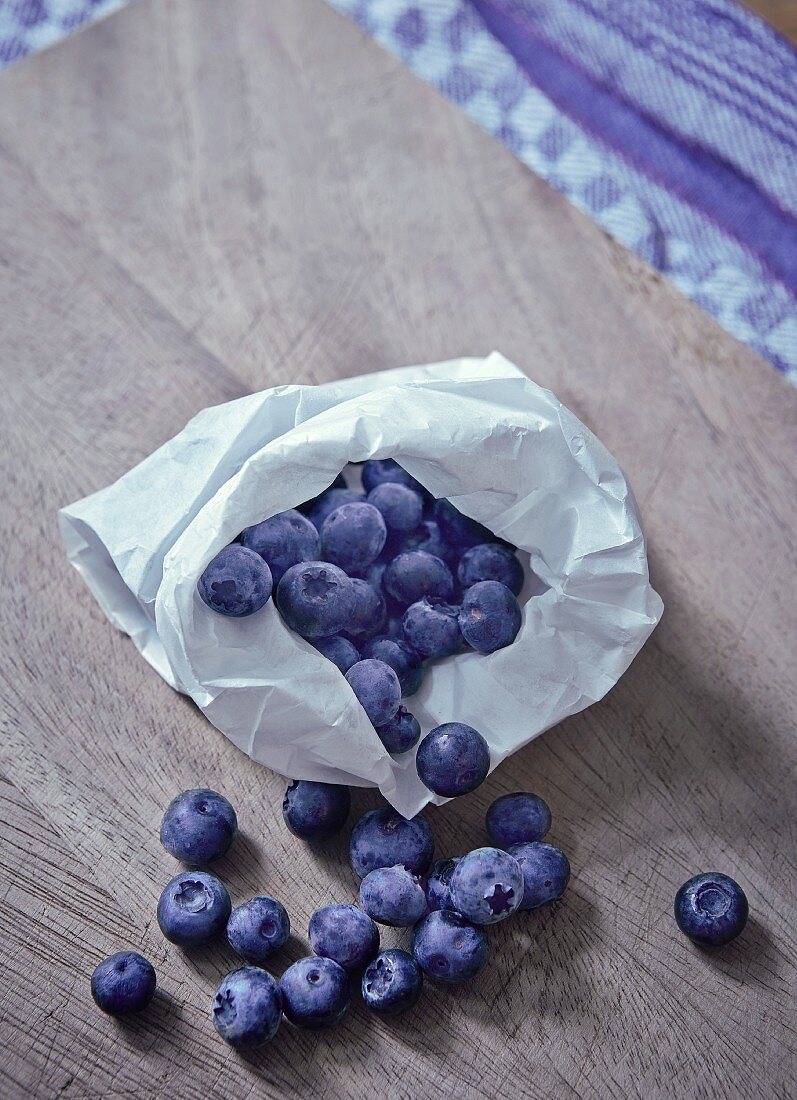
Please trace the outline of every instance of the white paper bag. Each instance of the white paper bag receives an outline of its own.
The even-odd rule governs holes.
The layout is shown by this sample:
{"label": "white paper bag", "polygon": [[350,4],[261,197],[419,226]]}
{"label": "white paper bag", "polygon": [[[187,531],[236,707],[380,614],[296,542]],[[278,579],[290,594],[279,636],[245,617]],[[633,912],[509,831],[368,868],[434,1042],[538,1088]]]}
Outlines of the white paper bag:
{"label": "white paper bag", "polygon": [[130,635],[142,654],[173,687],[190,695],[214,724],[255,760],[293,778],[376,786],[403,815],[412,816],[433,798],[416,776],[413,752],[390,758],[340,671],[283,623],[273,603],[244,620],[221,617],[201,603],[195,585],[209,560],[244,528],[309,499],[327,487],[348,462],[394,457],[436,497],[448,497],[461,511],[519,547],[527,578],[521,597],[523,623],[514,644],[487,656],[469,651],[429,664],[420,691],[406,702],[425,732],[444,721],[463,721],[479,729],[490,745],[492,767],[547,729],[604,696],[632,661],[661,616],[662,602],[649,583],[644,537],[632,492],[617,463],[590,431],[549,392],[534,384],[500,354],[465,359],[368,375],[326,385],[277,387],[201,412],[176,436],[114,484],[61,511],[59,519],[67,552],[113,624]]}

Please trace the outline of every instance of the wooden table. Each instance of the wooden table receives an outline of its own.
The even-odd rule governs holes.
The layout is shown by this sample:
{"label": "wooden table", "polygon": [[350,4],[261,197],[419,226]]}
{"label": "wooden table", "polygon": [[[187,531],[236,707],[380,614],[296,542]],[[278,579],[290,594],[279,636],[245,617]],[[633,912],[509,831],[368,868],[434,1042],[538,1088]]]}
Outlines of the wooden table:
{"label": "wooden table", "polygon": [[[13,67],[0,78],[0,231],[4,559],[2,797],[3,1052],[0,1092],[4,1097],[540,1097],[794,1097],[797,1086],[793,1005],[795,966],[795,439],[797,392],[341,16],[317,0],[140,2],[61,46]],[[157,677],[107,622],[63,557],[56,530],[56,508],[116,478],[204,407],[258,388],[500,348],[573,408],[616,454],[633,481],[649,533],[654,580],[666,603],[663,625],[607,700],[547,734],[498,770],[478,793],[432,814],[441,854],[484,843],[483,809],[501,791],[534,788],[550,800],[556,818],[551,838],[570,853],[575,875],[564,902],[491,931],[492,965],[469,988],[428,988],[417,1011],[388,1024],[355,1007],[337,1031],[315,1035],[286,1029],[259,1056],[239,1058],[216,1037],[207,1015],[214,983],[235,961],[223,947],[185,957],[162,939],[153,918],[158,891],[176,867],[157,842],[159,814],[175,791],[198,784],[219,787],[238,805],[244,836],[219,868],[235,899],[266,890],[286,901],[297,933],[276,969],[305,953],[305,924],[315,905],[355,897],[343,840],[316,854],[291,837],[280,822],[283,779],[251,763]],[[704,868],[734,874],[748,892],[753,918],[740,940],[714,955],[691,948],[670,915],[677,885]],[[100,957],[129,945],[155,960],[162,989],[150,1014],[122,1027],[93,1009],[87,979]],[[377,802],[371,792],[356,792],[356,812]]]}

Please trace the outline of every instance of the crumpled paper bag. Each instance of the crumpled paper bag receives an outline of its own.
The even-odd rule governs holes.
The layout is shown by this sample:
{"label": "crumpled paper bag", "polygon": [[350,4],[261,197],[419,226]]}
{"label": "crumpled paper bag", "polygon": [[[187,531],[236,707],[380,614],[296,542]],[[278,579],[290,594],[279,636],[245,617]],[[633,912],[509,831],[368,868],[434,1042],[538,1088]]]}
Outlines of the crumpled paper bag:
{"label": "crumpled paper bag", "polygon": [[408,701],[425,732],[438,723],[459,720],[475,726],[490,743],[492,768],[541,733],[605,695],[629,665],[660,618],[663,604],[649,582],[644,538],[633,494],[616,461],[589,430],[549,392],[534,384],[500,354],[382,372],[319,386],[282,386],[203,410],[182,431],[114,484],[60,511],[59,520],[67,553],[113,624],[128,634],[153,668],[177,690],[190,694],[212,723],[253,759],[289,777],[376,787],[406,817],[435,799],[416,777],[413,752],[391,759],[339,670],[283,623],[272,601],[252,617],[231,620],[211,612],[198,597],[195,583],[211,558],[243,529],[319,494],[349,462],[393,457],[430,490],[520,548],[526,576],[521,629],[513,645],[487,656],[468,651],[430,664],[420,691]]}

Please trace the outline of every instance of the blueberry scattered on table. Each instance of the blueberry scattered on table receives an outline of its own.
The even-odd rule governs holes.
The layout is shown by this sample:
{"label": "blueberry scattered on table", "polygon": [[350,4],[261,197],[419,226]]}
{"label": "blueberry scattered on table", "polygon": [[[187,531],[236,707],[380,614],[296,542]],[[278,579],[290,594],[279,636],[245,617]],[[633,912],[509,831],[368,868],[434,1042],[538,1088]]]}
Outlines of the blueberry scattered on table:
{"label": "blueberry scattered on table", "polygon": [[300,563],[288,569],[279,582],[276,598],[278,608],[287,625],[306,638],[327,637],[336,633],[351,621],[355,606],[355,592],[350,579],[344,571],[332,563],[321,561]]}
{"label": "blueberry scattered on table", "polygon": [[288,568],[299,563],[318,559],[320,552],[320,536],[314,524],[298,511],[292,509],[273,516],[242,531],[240,538],[241,545],[257,553],[269,566],[274,584],[277,584]]}
{"label": "blueberry scattered on table", "polygon": [[407,533],[416,529],[421,522],[423,515],[423,499],[420,494],[407,486],[394,482],[383,482],[376,486],[368,493],[367,501],[380,511],[388,530],[401,533]]}
{"label": "blueberry scattered on table", "polygon": [[363,815],[353,829],[350,839],[350,861],[355,872],[361,879],[375,868],[401,864],[414,874],[422,875],[427,872],[434,856],[434,838],[430,825],[421,813],[407,820],[390,806],[383,806],[370,811]]}
{"label": "blueberry scattered on table", "polygon": [[388,564],[383,577],[383,587],[398,604],[408,606],[415,603],[424,597],[449,598],[453,592],[454,582],[450,569],[442,559],[421,550],[413,550],[400,553]]}
{"label": "blueberry scattered on table", "polygon": [[300,959],[286,970],[279,982],[284,1016],[294,1025],[311,1030],[317,1030],[333,1026],[344,1017],[349,1007],[351,996],[349,976],[342,968],[330,958],[313,956]]}
{"label": "blueberry scattered on table", "polygon": [[416,756],[416,768],[422,783],[436,794],[446,797],[454,797],[474,791],[488,775],[490,763],[490,753],[487,741],[472,727],[463,723],[453,722],[440,725],[429,732],[420,743]]}
{"label": "blueberry scattered on table", "polygon": [[431,912],[415,927],[412,943],[412,953],[417,963],[427,976],[440,982],[451,984],[468,981],[477,975],[487,962],[488,944],[486,935],[482,928],[475,926],[458,913],[443,910]]}
{"label": "blueberry scattered on table", "polygon": [[271,597],[273,585],[272,575],[268,566],[258,554],[234,542],[225,547],[212,559],[200,577],[197,586],[200,597],[206,605],[219,614],[232,617],[244,617],[253,614],[265,605]]}
{"label": "blueberry scattered on table", "polygon": [[426,597],[411,605],[404,614],[402,626],[405,639],[423,658],[437,658],[451,655],[461,646],[462,638],[458,623],[459,607],[447,603],[444,599]]}
{"label": "blueberry scattered on table", "polygon": [[384,546],[387,538],[387,529],[380,511],[367,501],[343,504],[326,518],[321,529],[322,551],[325,559],[337,565],[347,573],[354,575],[361,574],[378,557]]}
{"label": "blueberry scattered on table", "polygon": [[162,818],[160,829],[160,842],[169,853],[182,862],[193,865],[202,865],[220,857],[228,851],[237,832],[237,818],[234,808],[224,796],[211,789],[201,788],[182,792],[171,801]]}
{"label": "blueberry scattered on table", "polygon": [[718,946],[728,943],[741,933],[746,924],[748,916],[748,901],[742,888],[734,879],[720,872],[710,872],[694,876],[681,886],[675,897],[674,912],[679,929],[697,944],[704,946]]}
{"label": "blueberry scattered on table", "polygon": [[362,659],[375,659],[385,662],[395,671],[399,679],[402,697],[413,695],[420,686],[423,676],[423,663],[419,655],[410,644],[401,637],[390,637],[383,635],[364,642],[362,649]]}
{"label": "blueberry scattered on table", "polygon": [[245,966],[226,975],[218,985],[212,1004],[212,1019],[218,1033],[228,1043],[237,1050],[250,1050],[262,1046],[273,1038],[280,1025],[282,1013],[282,998],[277,983],[269,973],[257,967]]}
{"label": "blueberry scattered on table", "polygon": [[360,884],[359,898],[361,906],[373,920],[389,926],[402,927],[413,925],[426,913],[427,906],[425,893],[418,877],[410,872],[402,865],[376,868],[367,874]]}
{"label": "blueberry scattered on table", "polygon": [[564,892],[570,879],[570,864],[564,853],[556,847],[546,843],[535,842],[517,844],[510,847],[509,852],[520,864],[524,882],[523,898],[519,908],[525,910],[536,908],[558,899]]}
{"label": "blueberry scattered on table", "polygon": [[209,942],[225,931],[232,907],[230,897],[224,885],[213,875],[200,871],[189,871],[178,875],[169,882],[161,894],[157,908],[157,920],[163,935],[172,942],[181,947],[192,947]]}
{"label": "blueberry scattered on table", "polygon": [[337,666],[344,675],[352,665],[358,662],[361,658],[360,654],[352,641],[339,635],[334,635],[330,637],[313,638],[311,643],[320,653]]}
{"label": "blueberry scattered on table", "polygon": [[491,580],[503,583],[516,596],[520,593],[524,579],[522,566],[512,550],[502,544],[492,543],[484,543],[472,547],[465,551],[458,564],[458,578],[463,587],[467,588],[480,581]]}
{"label": "blueberry scattered on table", "polygon": [[310,920],[308,928],[310,943],[315,954],[333,960],[347,972],[360,971],[374,956],[379,948],[379,932],[372,918],[354,904],[329,904],[315,911]]}
{"label": "blueberry scattered on table", "polygon": [[420,722],[405,708],[399,705],[398,712],[386,723],[376,727],[376,731],[386,750],[391,754],[400,754],[408,751],[416,745],[420,738],[421,732]]}
{"label": "blueberry scattered on table", "polygon": [[448,910],[455,911],[455,907],[450,888],[451,878],[461,857],[450,857],[436,861],[432,870],[427,879],[426,888],[427,905],[430,911]]}
{"label": "blueberry scattered on table", "polygon": [[351,809],[351,795],[348,786],[304,780],[295,781],[287,788],[282,805],[284,820],[290,831],[305,841],[324,841],[337,834],[345,825]]}
{"label": "blueberry scattered on table", "polygon": [[549,806],[541,797],[529,792],[516,792],[500,796],[490,805],[486,814],[486,827],[488,834],[497,846],[507,848],[516,844],[540,841],[547,835],[551,825],[551,812]]}
{"label": "blueberry scattered on table", "polygon": [[250,964],[263,964],[286,943],[290,934],[290,922],[287,912],[281,902],[271,897],[262,895],[254,897],[233,909],[227,924],[227,938],[233,949]]}
{"label": "blueberry scattered on table", "polygon": [[460,859],[451,877],[450,891],[456,910],[473,923],[483,925],[498,923],[510,916],[520,907],[524,896],[524,875],[518,860],[511,854],[497,848],[485,847],[470,852]]}
{"label": "blueberry scattered on table", "polygon": [[361,990],[364,1003],[372,1010],[383,1015],[396,1015],[412,1007],[418,1000],[421,994],[423,983],[423,973],[411,954],[403,950],[394,948],[381,951],[362,975]]}
{"label": "blueberry scattered on table", "polygon": [[346,679],[374,727],[386,724],[396,713],[401,701],[401,688],[398,676],[391,666],[383,661],[369,658],[361,661],[351,667],[346,674]]}
{"label": "blueberry scattered on table", "polygon": [[134,951],[122,951],[108,957],[98,964],[91,977],[91,993],[96,1004],[104,1012],[112,1016],[121,1017],[141,1012],[151,1001],[155,992],[157,979],[154,967],[145,957]]}
{"label": "blueberry scattered on table", "polygon": [[514,641],[521,626],[521,610],[516,598],[507,586],[498,581],[487,580],[477,582],[468,588],[463,597],[458,619],[459,627],[465,641],[474,649],[481,653],[487,654],[506,647]]}

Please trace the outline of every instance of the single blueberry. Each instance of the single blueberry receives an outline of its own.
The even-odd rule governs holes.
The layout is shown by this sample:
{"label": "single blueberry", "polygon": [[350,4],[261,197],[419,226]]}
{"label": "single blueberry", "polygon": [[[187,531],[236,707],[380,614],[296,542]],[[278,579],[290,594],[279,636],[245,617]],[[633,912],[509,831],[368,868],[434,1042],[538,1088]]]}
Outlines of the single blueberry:
{"label": "single blueberry", "polygon": [[269,566],[274,584],[277,584],[287,569],[296,564],[318,559],[320,552],[320,537],[317,529],[306,517],[296,510],[291,509],[245,529],[240,536],[241,545],[256,552]]}
{"label": "single blueberry", "polygon": [[443,724],[431,730],[421,742],[416,755],[416,769],[423,784],[436,794],[446,797],[454,797],[471,792],[481,784],[488,774],[490,765],[490,751],[487,742],[474,728],[463,723],[452,722]]}
{"label": "single blueberry", "polygon": [[363,1001],[370,1008],[381,1015],[395,1015],[412,1007],[419,999],[423,983],[423,974],[412,955],[403,950],[394,948],[381,951],[363,974],[361,985]]}
{"label": "single blueberry", "polygon": [[401,697],[401,688],[397,674],[386,662],[374,659],[365,659],[352,666],[346,674],[346,679],[363,708],[374,726],[384,725],[397,713]]}
{"label": "single blueberry", "polygon": [[521,610],[516,598],[505,585],[497,581],[479,581],[467,589],[463,597],[458,620],[461,633],[467,643],[480,653],[491,653],[512,643],[517,635],[521,624]]}
{"label": "single blueberry", "polygon": [[447,598],[452,594],[454,585],[452,574],[443,560],[420,550],[400,553],[388,566],[384,573],[383,582],[386,591],[400,604],[405,606],[415,603],[425,597]]}
{"label": "single blueberry", "polygon": [[366,642],[362,648],[362,659],[376,659],[388,664],[396,673],[399,679],[402,696],[409,696],[415,693],[420,686],[423,675],[422,660],[414,648],[401,637],[394,638],[386,635],[381,635]]}
{"label": "single blueberry", "polygon": [[156,987],[156,973],[153,966],[146,958],[134,951],[123,951],[110,956],[102,961],[95,969],[91,978],[91,993],[96,1004],[104,1012],[113,1016],[125,1016],[139,1012],[145,1008],[153,998]]}
{"label": "single blueberry", "polygon": [[378,485],[368,493],[367,500],[380,511],[387,527],[390,531],[406,533],[414,530],[420,524],[423,514],[423,499],[419,494],[409,487],[393,482],[385,482]]}
{"label": "single blueberry", "polygon": [[452,655],[460,646],[462,639],[458,623],[459,608],[439,599],[425,597],[407,609],[402,620],[402,628],[405,640],[424,658],[434,658]]}
{"label": "single blueberry", "polygon": [[749,909],[745,893],[736,881],[724,874],[717,872],[698,874],[685,882],[677,892],[674,905],[675,919],[681,931],[696,943],[706,946],[718,946],[729,942],[741,933],[747,921]]}
{"label": "single blueberry", "polygon": [[467,588],[478,582],[489,580],[497,581],[507,586],[516,597],[520,593],[524,578],[522,566],[512,550],[502,544],[494,543],[478,544],[465,551],[458,564],[458,578],[463,587]]}
{"label": "single blueberry", "polygon": [[359,894],[360,905],[373,920],[389,926],[404,927],[414,924],[425,915],[427,909],[425,892],[417,876],[406,870],[402,864],[397,866],[376,868],[368,873],[361,882]]}
{"label": "single blueberry", "polygon": [[202,865],[223,855],[228,851],[237,832],[237,818],[234,808],[224,796],[213,790],[204,788],[185,791],[178,795],[171,801],[162,818],[160,829],[160,841],[169,853],[182,862],[193,865]]}
{"label": "single blueberry", "polygon": [[363,579],[352,577],[351,582],[354,588],[355,598],[354,610],[351,621],[346,626],[347,633],[359,638],[368,638],[380,633],[384,627],[387,616],[385,601],[381,591]]}
{"label": "single blueberry", "polygon": [[461,857],[452,857],[436,861],[432,870],[427,880],[426,889],[427,904],[430,911],[448,910],[455,911],[455,907],[450,889],[451,878]]}
{"label": "single blueberry", "polygon": [[517,792],[500,796],[489,807],[486,814],[486,827],[488,834],[497,846],[508,848],[512,845],[540,841],[545,837],[551,827],[551,811],[546,802],[539,796],[526,792]]}
{"label": "single blueberry", "polygon": [[452,546],[465,550],[474,545],[495,542],[495,535],[482,525],[459,512],[446,498],[435,500],[434,509],[434,518],[438,523],[445,539]]}
{"label": "single blueberry", "polygon": [[353,904],[330,904],[317,909],[311,917],[308,928],[311,947],[316,954],[333,960],[346,971],[360,971],[374,956],[379,948],[379,931],[369,915]]}
{"label": "single blueberry", "polygon": [[498,848],[484,847],[471,852],[461,858],[452,875],[450,888],[455,909],[473,923],[481,925],[497,923],[507,918],[520,907],[524,897],[524,877],[519,861],[512,855]]}
{"label": "single blueberry", "polygon": [[561,897],[567,886],[570,876],[570,865],[568,859],[561,850],[547,843],[533,842],[512,845],[508,851],[519,863],[522,871],[524,883],[523,898],[520,906],[520,910],[529,910],[549,903]]}
{"label": "single blueberry", "polygon": [[227,937],[232,948],[249,963],[262,964],[284,945],[290,934],[290,921],[284,906],[277,900],[268,896],[256,896],[233,909],[227,924]]}
{"label": "single blueberry", "polygon": [[448,562],[456,556],[452,548],[444,539],[438,523],[434,520],[423,520],[417,528],[403,537],[401,548],[402,552],[422,551]]}
{"label": "single blueberry", "polygon": [[392,754],[398,754],[406,752],[415,746],[420,737],[421,729],[419,722],[405,707],[399,705],[398,712],[386,723],[375,728],[376,732],[388,752]]}
{"label": "single blueberry", "polygon": [[318,496],[313,503],[308,513],[308,517],[316,528],[320,532],[324,522],[329,515],[343,504],[364,502],[366,494],[360,491],[344,488],[335,487],[327,490]]}
{"label": "single blueberry", "polygon": [[418,491],[424,492],[423,487],[393,459],[384,460],[369,460],[365,462],[362,471],[362,484],[366,492],[370,492],[378,485],[384,483],[398,483]]}
{"label": "single blueberry", "polygon": [[206,943],[224,932],[231,912],[230,896],[222,883],[213,875],[200,871],[183,872],[171,880],[161,894],[157,908],[157,920],[163,934],[167,939],[181,947],[191,947]]}
{"label": "single blueberry", "polygon": [[320,653],[337,666],[344,675],[353,665],[361,659],[358,651],[354,644],[348,639],[338,635],[334,635],[330,637],[313,638],[311,643]]}
{"label": "single blueberry", "polygon": [[418,875],[425,874],[431,864],[434,852],[434,838],[428,821],[420,814],[409,820],[404,818],[388,805],[367,812],[354,827],[350,840],[350,860],[354,870],[361,879],[375,868],[401,864],[408,870]]}
{"label": "single blueberry", "polygon": [[355,593],[350,578],[337,566],[328,562],[315,561],[297,564],[288,569],[279,582],[277,593],[277,604],[282,617],[290,627],[306,638],[327,637],[336,633],[352,620],[355,604]]}
{"label": "single blueberry", "polygon": [[273,584],[271,573],[268,566],[258,554],[238,544],[232,544],[223,548],[206,567],[197,584],[199,594],[204,603],[214,611],[225,616],[240,617],[251,615],[265,605],[271,596]]}
{"label": "single blueberry", "polygon": [[325,558],[351,574],[362,574],[379,555],[385,545],[387,530],[381,514],[374,506],[365,502],[343,504],[325,519],[321,529],[322,548]]}
{"label": "single blueberry", "polygon": [[347,483],[343,472],[340,472],[328,488],[314,497],[296,506],[297,510],[306,515],[310,513],[318,502],[324,495],[332,490],[347,489]]}
{"label": "single blueberry", "polygon": [[351,994],[349,977],[341,967],[331,959],[322,957],[306,957],[300,959],[286,970],[279,982],[284,1015],[292,1024],[308,1029],[317,1030],[337,1024],[345,1015],[349,1007]]}
{"label": "single blueberry", "polygon": [[245,966],[226,975],[217,987],[212,1006],[212,1018],[218,1034],[236,1050],[250,1050],[261,1046],[272,1039],[279,1028],[282,1012],[282,999],[278,985],[274,978],[264,970],[253,966]]}
{"label": "single blueberry", "polygon": [[487,937],[483,929],[475,926],[458,913],[444,910],[431,912],[415,928],[412,943],[412,952],[416,961],[427,976],[440,982],[452,984],[471,980],[485,965],[488,953]]}
{"label": "single blueberry", "polygon": [[348,786],[321,782],[301,780],[293,782],[286,790],[282,806],[285,823],[293,834],[306,841],[320,841],[328,839],[337,834],[345,825],[351,809],[351,795]]}

